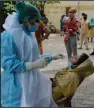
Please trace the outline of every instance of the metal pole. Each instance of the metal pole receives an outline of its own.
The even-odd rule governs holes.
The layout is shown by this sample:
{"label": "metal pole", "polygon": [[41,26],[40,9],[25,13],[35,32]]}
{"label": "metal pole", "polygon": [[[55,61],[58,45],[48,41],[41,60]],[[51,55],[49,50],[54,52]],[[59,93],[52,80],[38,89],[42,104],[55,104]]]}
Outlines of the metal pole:
{"label": "metal pole", "polygon": [[78,0],[78,18],[79,16],[80,12],[79,14],[80,6],[80,0]]}

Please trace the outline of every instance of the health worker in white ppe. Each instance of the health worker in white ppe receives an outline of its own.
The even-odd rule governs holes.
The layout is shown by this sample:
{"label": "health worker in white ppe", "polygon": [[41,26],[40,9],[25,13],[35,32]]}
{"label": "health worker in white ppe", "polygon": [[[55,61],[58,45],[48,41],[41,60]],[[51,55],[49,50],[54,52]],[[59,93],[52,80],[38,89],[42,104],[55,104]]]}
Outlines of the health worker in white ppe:
{"label": "health worker in white ppe", "polygon": [[37,42],[35,38],[31,32],[35,32],[36,28],[37,29],[39,21],[41,17],[38,9],[29,3],[27,2],[21,1],[23,2],[18,2],[16,5],[16,12],[14,12],[7,17],[4,24],[3,25],[3,29],[4,27],[5,31],[1,33],[1,66],[3,69],[3,71],[1,75],[1,106],[4,107],[57,107],[57,106],[52,97],[52,85],[50,79],[44,76],[44,74],[38,70],[38,68],[42,68],[46,66],[52,61],[52,57],[49,55],[48,57],[47,55],[43,56],[40,59],[39,52]]}

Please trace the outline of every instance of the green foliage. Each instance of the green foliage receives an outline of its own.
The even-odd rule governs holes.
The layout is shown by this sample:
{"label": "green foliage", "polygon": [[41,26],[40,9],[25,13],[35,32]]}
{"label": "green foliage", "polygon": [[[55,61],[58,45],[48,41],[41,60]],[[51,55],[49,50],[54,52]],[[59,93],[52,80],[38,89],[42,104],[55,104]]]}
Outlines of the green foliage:
{"label": "green foliage", "polygon": [[4,4],[3,9],[4,9],[4,13],[8,14],[14,11],[15,10],[14,5],[12,0],[4,0]]}
{"label": "green foliage", "polygon": [[33,5],[37,7],[38,8],[40,8],[41,3],[39,1],[33,0],[28,1]]}
{"label": "green foliage", "polygon": [[44,12],[44,10],[45,4],[49,4],[60,3],[60,0],[38,0],[40,1],[34,0],[29,0],[30,3],[37,7],[40,11]]}
{"label": "green foliage", "polygon": [[40,0],[38,1],[36,0],[29,0],[29,2],[35,6],[36,6],[40,7],[41,3],[42,5],[49,4],[60,3],[60,0],[42,0],[44,1]]}
{"label": "green foliage", "polygon": [[[28,2],[29,2],[35,6],[41,11],[41,10],[44,11],[44,8],[45,4],[49,4],[60,3],[60,0],[42,0],[44,1],[40,0],[39,1],[37,0],[28,0]],[[15,10],[14,6],[15,7],[13,3],[13,0],[4,0],[4,4],[3,9],[4,9],[4,13],[8,14],[14,11]],[[15,1],[16,1],[17,0],[15,0]]]}
{"label": "green foliage", "polygon": [[60,3],[60,0],[49,0],[45,2],[49,4]]}

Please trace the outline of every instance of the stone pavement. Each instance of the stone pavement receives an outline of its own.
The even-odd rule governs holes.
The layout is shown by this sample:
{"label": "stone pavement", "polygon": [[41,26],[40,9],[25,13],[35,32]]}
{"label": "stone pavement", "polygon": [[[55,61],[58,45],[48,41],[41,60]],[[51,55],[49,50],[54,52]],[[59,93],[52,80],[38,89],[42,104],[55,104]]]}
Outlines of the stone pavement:
{"label": "stone pavement", "polygon": [[88,108],[94,107],[94,72],[93,74],[86,78],[85,79],[78,88],[71,101],[72,108],[73,107],[90,107]]}
{"label": "stone pavement", "polygon": [[[65,65],[66,67],[67,65],[67,55],[65,47],[63,40],[63,36],[60,36],[60,34],[51,34],[49,38],[49,40],[45,40],[43,43],[44,51],[44,53],[50,53],[54,55],[60,53],[64,54],[65,55],[65,59],[62,59],[51,62],[47,67],[40,69],[43,73],[44,72],[45,75],[49,77],[54,77],[54,76],[57,71],[61,71]],[[94,74],[90,76],[85,79],[79,87],[75,93],[72,99],[71,104],[72,102],[72,107],[94,107]],[[94,43],[89,42],[89,46],[90,50],[86,50],[84,45],[82,50],[80,50],[78,49],[78,55],[80,55],[82,53],[87,53],[88,55],[92,52],[93,44]],[[94,56],[90,56],[90,57],[94,63]],[[78,43],[78,47],[79,47],[79,41]]]}

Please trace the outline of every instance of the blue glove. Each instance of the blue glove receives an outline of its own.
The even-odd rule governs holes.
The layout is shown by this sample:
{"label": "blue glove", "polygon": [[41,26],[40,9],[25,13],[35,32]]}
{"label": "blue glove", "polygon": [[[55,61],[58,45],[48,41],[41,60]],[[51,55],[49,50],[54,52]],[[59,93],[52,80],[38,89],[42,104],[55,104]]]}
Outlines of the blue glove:
{"label": "blue glove", "polygon": [[45,58],[47,62],[48,65],[52,60],[52,55],[50,54],[44,54],[39,56],[41,57],[39,58]]}
{"label": "blue glove", "polygon": [[72,68],[72,64],[71,61],[68,61],[68,68],[71,69]]}

